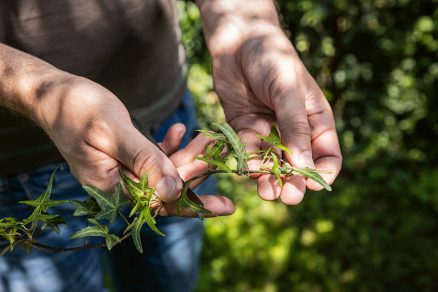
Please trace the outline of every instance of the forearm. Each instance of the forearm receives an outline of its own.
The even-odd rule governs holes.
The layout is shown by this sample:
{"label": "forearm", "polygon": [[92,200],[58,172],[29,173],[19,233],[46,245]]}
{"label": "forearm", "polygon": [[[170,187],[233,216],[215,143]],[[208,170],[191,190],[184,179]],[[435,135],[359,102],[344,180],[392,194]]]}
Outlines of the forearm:
{"label": "forearm", "polygon": [[279,29],[279,22],[276,8],[275,1],[271,0],[196,0],[197,4],[201,12],[204,26],[204,32],[209,49],[212,55],[226,53],[232,53],[245,41],[254,36],[254,30],[260,31],[259,27],[267,27],[267,29]]}
{"label": "forearm", "polygon": [[59,85],[73,76],[58,69],[42,60],[0,43],[0,105],[30,118],[39,124],[43,122],[42,111],[42,104],[47,105],[49,102],[53,104],[55,93],[58,94],[60,89]]}

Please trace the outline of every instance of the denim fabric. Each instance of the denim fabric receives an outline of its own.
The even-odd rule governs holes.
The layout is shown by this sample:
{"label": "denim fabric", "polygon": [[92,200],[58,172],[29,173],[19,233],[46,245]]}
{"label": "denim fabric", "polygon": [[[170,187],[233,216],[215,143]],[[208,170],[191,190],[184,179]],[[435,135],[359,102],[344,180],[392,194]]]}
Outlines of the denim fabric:
{"label": "denim fabric", "polygon": [[[107,291],[103,284],[104,280],[119,291],[193,291],[196,285],[199,266],[199,255],[201,250],[203,225],[199,219],[188,219],[172,217],[162,217],[157,220],[158,228],[165,233],[167,237],[160,237],[145,227],[142,236],[144,255],[139,254],[130,240],[115,247],[110,253],[103,249],[82,250],[77,252],[49,253],[33,250],[28,254],[21,248],[17,248],[12,252],[0,258],[0,292],[51,291]],[[29,215],[31,208],[16,202],[23,200],[34,199],[45,190],[51,173],[59,164],[42,166],[9,178],[0,177],[0,217],[16,217],[23,218]],[[72,208],[69,204],[56,207],[53,213],[61,214],[69,224],[62,226],[60,236],[52,231],[44,231],[36,235],[39,241],[49,245],[62,247],[82,245],[86,242],[100,240],[96,238],[71,240],[69,235],[85,226],[86,222],[85,218],[72,216]],[[168,128],[178,121],[186,124],[188,130],[183,140],[183,146],[191,140],[197,125],[190,95],[187,91],[181,103],[174,114],[162,124],[154,129],[153,136],[157,141],[161,141]],[[71,174],[66,163],[62,163],[54,181],[53,198],[85,200],[88,196]],[[214,179],[209,179],[194,191],[200,194],[213,194],[216,186]],[[120,230],[123,224],[115,228]],[[1,246],[6,242],[0,240]]]}

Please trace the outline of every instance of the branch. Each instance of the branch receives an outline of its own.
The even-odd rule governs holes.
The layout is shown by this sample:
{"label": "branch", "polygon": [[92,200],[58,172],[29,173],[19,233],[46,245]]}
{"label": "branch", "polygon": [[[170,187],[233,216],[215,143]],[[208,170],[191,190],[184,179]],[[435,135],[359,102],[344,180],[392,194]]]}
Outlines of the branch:
{"label": "branch", "polygon": [[22,244],[27,245],[28,245],[35,248],[36,249],[47,252],[69,252],[78,251],[83,249],[87,249],[98,248],[106,247],[106,244],[102,243],[103,244],[88,244],[81,246],[74,247],[68,248],[62,248],[50,246],[40,243],[36,241],[26,241]]}

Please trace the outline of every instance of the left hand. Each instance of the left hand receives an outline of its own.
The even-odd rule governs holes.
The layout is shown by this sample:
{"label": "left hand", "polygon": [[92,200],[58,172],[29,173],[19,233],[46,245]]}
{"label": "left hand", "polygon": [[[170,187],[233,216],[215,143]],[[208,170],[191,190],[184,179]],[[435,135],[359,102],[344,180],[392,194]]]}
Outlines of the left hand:
{"label": "left hand", "polygon": [[[329,184],[333,183],[341,168],[342,159],[331,108],[320,88],[304,66],[290,42],[278,26],[262,22],[253,25],[237,28],[227,27],[228,36],[221,36],[221,32],[215,32],[214,43],[210,39],[209,47],[213,60],[213,78],[216,90],[224,109],[227,121],[237,132],[246,145],[248,152],[265,147],[256,134],[268,135],[272,122],[277,123],[283,144],[289,148],[293,154],[283,153],[293,166],[315,168],[319,170],[328,170],[332,172],[321,174]],[[258,192],[263,199],[274,200],[280,197],[281,201],[291,205],[298,204],[303,198],[306,188],[317,190],[322,189],[317,183],[300,176],[285,178],[282,188],[272,175],[260,175],[258,179]],[[250,169],[260,169],[261,160],[251,160],[249,164]]]}

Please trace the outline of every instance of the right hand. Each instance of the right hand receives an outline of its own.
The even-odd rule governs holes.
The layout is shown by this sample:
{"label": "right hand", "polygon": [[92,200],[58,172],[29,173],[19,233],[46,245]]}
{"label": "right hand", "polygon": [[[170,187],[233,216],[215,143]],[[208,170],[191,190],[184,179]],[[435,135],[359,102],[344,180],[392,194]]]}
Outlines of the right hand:
{"label": "right hand", "polygon": [[153,144],[142,135],[132,124],[129,113],[121,101],[113,94],[103,87],[87,79],[79,77],[71,77],[59,82],[57,86],[49,85],[37,101],[37,121],[54,142],[69,165],[74,176],[83,184],[92,185],[104,190],[112,190],[120,179],[118,168],[122,164],[134,174],[139,177],[146,173],[149,177],[149,184],[157,189],[158,195],[163,202],[173,202],[178,198],[182,186],[182,182],[177,170],[170,160]]}

